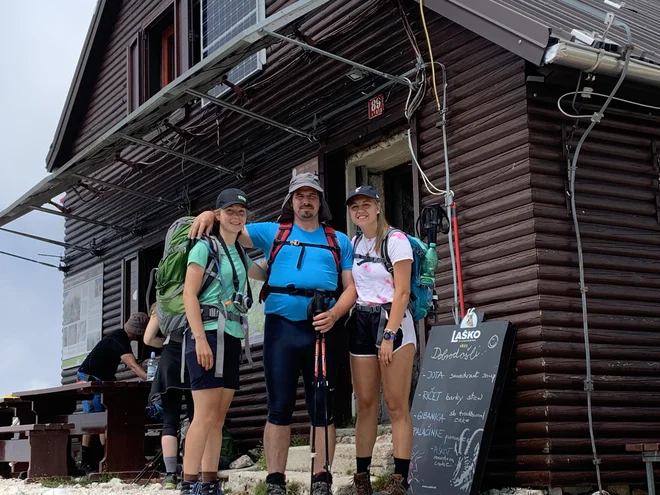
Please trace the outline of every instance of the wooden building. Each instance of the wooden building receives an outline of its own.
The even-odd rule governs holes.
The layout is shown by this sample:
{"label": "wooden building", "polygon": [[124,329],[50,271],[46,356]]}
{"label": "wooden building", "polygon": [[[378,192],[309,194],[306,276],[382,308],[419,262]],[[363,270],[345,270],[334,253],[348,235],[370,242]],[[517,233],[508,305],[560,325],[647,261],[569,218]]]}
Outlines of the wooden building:
{"label": "wooden building", "polygon": [[[660,440],[660,187],[660,110],[635,104],[660,105],[660,9],[650,1],[630,0],[620,10],[597,0],[426,0],[424,27],[418,3],[408,0],[99,0],[47,161],[51,175],[0,214],[0,227],[66,191],[65,204],[44,207],[67,217],[64,348],[70,350],[61,382],[72,382],[81,357],[101,334],[118,328],[132,311],[145,310],[148,275],[160,259],[166,227],[177,217],[207,209],[223,186],[237,186],[249,193],[254,220],[275,220],[293,169],[318,171],[325,185],[337,229],[348,229],[344,200],[347,188],[369,180],[384,192],[386,212],[394,224],[411,231],[422,206],[445,201],[429,193],[413,162],[413,152],[433,185],[445,189],[444,121],[450,181],[457,207],[465,304],[486,312],[488,319],[509,319],[517,325],[517,342],[509,387],[500,410],[484,486],[571,486],[595,481],[584,387],[586,366],[578,256],[570,205],[569,164],[590,121],[564,116],[557,107],[561,96],[578,90],[594,94],[562,97],[560,109],[569,114],[594,115],[614,88],[629,50],[630,61],[617,97],[585,140],[578,162],[574,194],[584,260],[591,359],[594,429],[604,483],[642,482],[645,469],[639,457],[625,453],[625,443]],[[229,413],[232,431],[241,446],[255,445],[266,419],[264,386],[257,343],[255,364],[242,366],[242,386]],[[440,323],[450,322],[455,300],[447,235],[438,237]],[[437,103],[433,86],[426,33],[436,61],[446,67],[446,112],[439,111],[443,100],[442,68],[436,63]],[[74,296],[79,295],[97,311],[83,321]],[[295,419],[301,432],[306,418],[301,388]],[[341,394],[350,394],[350,375],[343,366]],[[418,107],[408,121],[405,105]],[[339,417],[351,415],[345,400]],[[626,25],[632,34],[632,47],[626,39]],[[259,334],[258,307],[253,324]]]}

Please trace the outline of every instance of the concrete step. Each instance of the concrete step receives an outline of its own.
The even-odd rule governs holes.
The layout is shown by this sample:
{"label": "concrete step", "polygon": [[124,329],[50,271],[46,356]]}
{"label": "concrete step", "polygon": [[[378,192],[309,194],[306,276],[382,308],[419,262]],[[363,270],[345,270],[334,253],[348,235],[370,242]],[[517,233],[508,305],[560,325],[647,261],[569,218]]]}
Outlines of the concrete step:
{"label": "concrete step", "polygon": [[[355,444],[338,443],[335,450],[335,454],[331,471],[334,477],[351,476],[355,473]],[[392,443],[376,442],[372,456],[371,473],[376,476],[379,476],[384,473],[392,473],[394,468]],[[309,446],[290,447],[286,470],[289,472],[304,472],[309,473],[311,466],[311,455]]]}

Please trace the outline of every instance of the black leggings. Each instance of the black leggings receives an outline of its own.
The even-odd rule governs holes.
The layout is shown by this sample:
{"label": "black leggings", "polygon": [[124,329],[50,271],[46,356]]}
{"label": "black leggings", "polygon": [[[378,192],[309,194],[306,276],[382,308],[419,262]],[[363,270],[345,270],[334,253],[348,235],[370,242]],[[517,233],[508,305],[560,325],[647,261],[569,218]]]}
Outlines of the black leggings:
{"label": "black leggings", "polygon": [[181,415],[182,397],[185,396],[188,417],[191,421],[194,412],[191,391],[173,388],[169,388],[161,397],[163,413],[163,423],[162,436],[176,436],[181,422]]}
{"label": "black leggings", "polygon": [[[326,423],[323,405],[324,401],[327,409],[327,425],[333,425],[333,395],[336,379],[336,357],[335,330],[325,333],[326,343],[326,365],[329,387],[314,388],[315,343],[315,331],[307,321],[295,322],[274,314],[268,314],[265,321],[264,344],[263,354],[267,392],[268,422],[275,425],[283,426],[290,425],[295,405],[298,380],[301,372],[304,380],[306,405],[313,426],[324,426]],[[314,409],[316,409],[316,416],[314,419]]]}

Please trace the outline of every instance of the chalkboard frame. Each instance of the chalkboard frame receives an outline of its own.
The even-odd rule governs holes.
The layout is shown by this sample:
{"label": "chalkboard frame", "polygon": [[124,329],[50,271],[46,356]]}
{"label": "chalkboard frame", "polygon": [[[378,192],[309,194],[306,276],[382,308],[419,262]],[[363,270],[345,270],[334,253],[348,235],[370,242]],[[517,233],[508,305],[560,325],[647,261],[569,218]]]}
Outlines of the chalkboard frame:
{"label": "chalkboard frame", "polygon": [[[510,371],[515,341],[516,329],[514,324],[508,321],[481,321],[472,330],[483,330],[496,325],[500,327],[498,333],[504,331],[500,356],[490,404],[487,409],[487,417],[484,422],[483,431],[481,438],[479,452],[472,479],[469,492],[462,492],[471,495],[478,495],[481,490],[481,483],[486,467],[489,451],[493,436],[497,413]],[[443,325],[430,328],[428,342],[420,375],[424,370],[424,363],[429,357],[434,348],[431,344],[435,332],[447,333],[452,336],[452,332],[463,330],[457,325]],[[439,491],[444,491],[441,487],[437,487]]]}

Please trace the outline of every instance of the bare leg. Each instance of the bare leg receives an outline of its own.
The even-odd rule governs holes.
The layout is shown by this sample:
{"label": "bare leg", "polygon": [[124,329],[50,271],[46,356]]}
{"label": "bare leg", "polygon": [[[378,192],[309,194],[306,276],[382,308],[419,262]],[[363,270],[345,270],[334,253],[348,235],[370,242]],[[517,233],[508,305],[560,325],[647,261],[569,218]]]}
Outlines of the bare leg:
{"label": "bare leg", "polygon": [[377,435],[377,427],[380,391],[380,385],[381,375],[378,361],[376,357],[357,357],[351,356],[351,367],[353,386],[357,401],[356,446],[356,457],[371,457]]}
{"label": "bare leg", "polygon": [[291,427],[275,425],[267,422],[264,433],[264,447],[267,464],[267,469],[269,474],[274,473],[284,473],[286,468],[289,447],[291,439]]}
{"label": "bare leg", "polygon": [[227,413],[235,392],[233,389],[220,389],[223,390],[218,420],[212,428],[207,440],[201,464],[202,472],[217,472],[221,453],[223,435],[222,431]]}
{"label": "bare leg", "polygon": [[185,475],[193,476],[199,473],[203,454],[211,431],[218,422],[222,403],[224,389],[219,388],[217,389],[198,390],[192,392],[195,408],[195,414],[186,436],[183,471]]}
{"label": "bare leg", "polygon": [[[316,427],[316,431],[315,446],[316,456],[314,460],[314,473],[323,472],[326,458],[325,453],[325,427]],[[331,467],[333,461],[336,443],[336,432],[334,424],[328,427],[328,443],[330,460],[329,458],[329,464]],[[310,429],[310,445],[311,443],[311,427]]]}
{"label": "bare leg", "polygon": [[412,442],[413,438],[412,425],[409,409],[409,399],[411,383],[413,362],[415,351],[415,345],[408,344],[398,350],[394,353],[392,362],[387,366],[381,366],[381,372],[383,379],[383,390],[392,423],[392,430],[394,457],[401,459],[410,459],[412,451]]}

